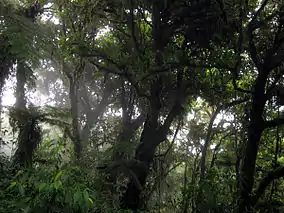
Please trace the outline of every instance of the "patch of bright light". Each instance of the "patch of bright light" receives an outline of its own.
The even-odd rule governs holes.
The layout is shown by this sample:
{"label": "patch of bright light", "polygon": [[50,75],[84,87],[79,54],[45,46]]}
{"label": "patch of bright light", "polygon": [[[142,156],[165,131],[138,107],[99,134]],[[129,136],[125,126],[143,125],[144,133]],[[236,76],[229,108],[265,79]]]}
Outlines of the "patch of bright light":
{"label": "patch of bright light", "polygon": [[15,103],[16,99],[14,95],[12,90],[11,89],[7,89],[9,90],[5,90],[3,93],[2,100],[2,105],[6,107],[13,106]]}
{"label": "patch of bright light", "polygon": [[[53,13],[46,11],[48,12],[44,12],[41,16],[41,20],[44,22],[49,21],[55,24],[56,25],[58,25],[60,23],[58,18],[53,15],[55,14],[51,14]],[[43,7],[46,8],[51,8],[53,5],[53,3],[48,3]]]}

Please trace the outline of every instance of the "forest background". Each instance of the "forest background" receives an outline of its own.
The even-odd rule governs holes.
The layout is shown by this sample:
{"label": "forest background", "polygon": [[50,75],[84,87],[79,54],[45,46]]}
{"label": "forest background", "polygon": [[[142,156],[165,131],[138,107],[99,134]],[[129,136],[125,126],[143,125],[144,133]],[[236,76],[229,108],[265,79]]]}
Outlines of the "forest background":
{"label": "forest background", "polygon": [[81,213],[118,212],[201,213],[214,212],[263,213],[284,211],[283,187],[284,163],[283,153],[284,95],[283,75],[284,71],[284,2],[275,0],[103,0],[45,0],[37,1],[1,0],[0,5],[0,95],[1,129],[0,152],[0,212],[50,213],[61,212]]}

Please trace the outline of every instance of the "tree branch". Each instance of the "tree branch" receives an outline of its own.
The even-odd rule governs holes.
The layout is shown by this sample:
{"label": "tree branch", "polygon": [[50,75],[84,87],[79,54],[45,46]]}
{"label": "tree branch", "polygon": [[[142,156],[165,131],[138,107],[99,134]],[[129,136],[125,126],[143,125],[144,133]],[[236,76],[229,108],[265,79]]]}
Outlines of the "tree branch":
{"label": "tree branch", "polygon": [[221,108],[221,110],[224,110],[232,107],[245,102],[249,100],[249,98],[245,98],[236,100],[233,101],[223,105]]}
{"label": "tree branch", "polygon": [[259,9],[255,12],[251,21],[251,23],[255,22],[260,13],[263,11],[265,6],[267,5],[268,1],[269,0],[264,0],[261,5]]}
{"label": "tree branch", "polygon": [[213,168],[214,166],[214,164],[216,160],[217,156],[216,157],[217,153],[217,152],[223,141],[228,137],[234,134],[231,132],[230,132],[226,134],[220,139],[219,143],[215,146],[213,153],[212,159],[211,161],[210,168]]}
{"label": "tree branch", "polygon": [[87,141],[88,140],[91,128],[97,123],[99,118],[104,111],[108,104],[110,104],[111,101],[109,99],[113,91],[116,87],[116,84],[112,82],[110,82],[105,88],[103,92],[101,100],[97,105],[95,109],[93,111],[90,102],[86,89],[86,87],[83,87],[83,91],[82,98],[84,98],[86,103],[84,104],[85,106],[85,111],[87,119],[86,118],[86,123],[81,132],[83,141]]}
{"label": "tree branch", "polygon": [[140,115],[134,120],[131,122],[132,129],[135,131],[142,125],[146,118],[146,113],[142,111]]}
{"label": "tree branch", "polygon": [[255,193],[255,196],[252,197],[252,206],[255,206],[257,202],[263,194],[264,193],[266,189],[273,180],[278,179],[282,177],[284,177],[284,167],[279,167],[281,168],[278,168],[273,171],[269,172],[265,178],[261,181]]}
{"label": "tree branch", "polygon": [[181,104],[181,103],[176,102],[172,108],[165,121],[161,128],[159,130],[159,138],[158,143],[159,143],[165,140],[170,127],[173,121],[176,117],[177,116],[182,112],[183,108]]}
{"label": "tree branch", "polygon": [[227,69],[231,70],[233,68],[224,65],[210,64],[189,63],[187,63],[189,62],[169,62],[159,67],[154,67],[150,69],[148,74],[142,77],[141,81],[142,81],[153,75],[155,75],[161,73],[169,72],[171,70],[169,69],[174,69],[181,68],[186,66],[192,68],[205,68],[210,69],[214,68],[221,69]]}
{"label": "tree branch", "polygon": [[175,131],[174,136],[168,148],[165,152],[166,153],[164,153],[158,156],[161,157],[167,156],[167,155],[170,151],[172,148],[174,144],[179,130],[180,130],[181,124],[182,123],[181,120],[179,120],[178,125]]}
{"label": "tree branch", "polygon": [[284,117],[280,117],[269,121],[265,121],[264,124],[264,129],[269,128],[271,128],[279,126],[284,124]]}
{"label": "tree branch", "polygon": [[276,85],[279,81],[283,75],[284,71],[284,69],[281,69],[276,75],[274,80],[271,85],[267,88],[265,96],[266,96],[266,100],[270,99],[273,95],[274,92],[277,87]]}
{"label": "tree branch", "polygon": [[141,97],[149,98],[147,97],[149,97],[146,93],[142,92],[142,90],[139,86],[137,82],[133,79],[132,74],[127,72],[122,72],[119,70],[115,69],[111,69],[103,66],[93,61],[91,63],[97,67],[99,69],[105,72],[114,74],[125,77],[131,84],[136,90],[137,94]]}

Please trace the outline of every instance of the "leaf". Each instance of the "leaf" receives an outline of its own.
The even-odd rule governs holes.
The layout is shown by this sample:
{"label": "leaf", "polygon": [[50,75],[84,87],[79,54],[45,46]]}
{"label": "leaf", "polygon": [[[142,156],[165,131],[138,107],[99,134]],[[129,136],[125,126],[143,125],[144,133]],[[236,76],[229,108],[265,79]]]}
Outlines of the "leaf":
{"label": "leaf", "polygon": [[80,191],[79,191],[75,192],[75,193],[73,197],[74,201],[74,204],[79,203],[80,203],[81,199],[81,195]]}
{"label": "leaf", "polygon": [[25,194],[25,190],[23,186],[22,185],[18,185],[18,188],[21,195],[24,195]]}
{"label": "leaf", "polygon": [[71,202],[69,201],[72,200],[72,192],[70,190],[66,190],[64,198],[64,201],[67,203]]}
{"label": "leaf", "polygon": [[60,181],[56,181],[54,184],[54,188],[55,188],[57,192],[59,188],[60,189],[62,186],[62,182]]}
{"label": "leaf", "polygon": [[279,157],[277,160],[278,163],[282,166],[284,166],[284,157]]}
{"label": "leaf", "polygon": [[88,194],[87,190],[84,190],[83,195],[84,199],[88,199],[89,197],[89,192]]}
{"label": "leaf", "polygon": [[94,206],[94,202],[93,201],[89,196],[88,200],[90,204],[90,207]]}
{"label": "leaf", "polygon": [[63,175],[63,171],[61,171],[58,173],[57,174],[54,179],[54,183],[55,182]]}
{"label": "leaf", "polygon": [[11,190],[12,189],[17,185],[17,181],[16,183],[15,181],[11,183],[7,189]]}

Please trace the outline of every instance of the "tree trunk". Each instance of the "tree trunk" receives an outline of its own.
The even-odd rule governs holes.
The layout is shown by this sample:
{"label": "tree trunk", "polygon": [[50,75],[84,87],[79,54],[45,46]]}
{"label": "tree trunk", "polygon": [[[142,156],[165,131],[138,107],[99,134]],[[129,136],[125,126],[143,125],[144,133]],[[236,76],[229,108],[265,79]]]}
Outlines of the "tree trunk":
{"label": "tree trunk", "polygon": [[144,125],[144,129],[142,134],[140,143],[136,151],[135,158],[137,162],[132,168],[133,176],[131,177],[127,186],[127,189],[122,199],[122,208],[126,209],[137,210],[140,206],[140,195],[144,186],[145,186],[147,177],[148,177],[150,166],[153,160],[157,145],[158,145],[157,134],[156,130],[152,126],[148,126]]}
{"label": "tree trunk", "polygon": [[[164,123],[160,128],[158,128],[159,124],[158,121],[160,108],[157,104],[157,99],[152,99],[151,103],[150,112],[148,112],[147,118],[144,124],[144,128],[141,136],[139,145],[136,151],[135,158],[137,162],[136,164],[132,166],[132,176],[127,186],[127,189],[121,201],[122,208],[127,209],[137,210],[140,206],[140,195],[146,183],[146,180],[149,174],[151,164],[153,161],[157,146],[162,142],[165,141],[171,124],[176,117],[181,114],[183,109],[180,102],[173,106]],[[152,87],[156,87],[157,85],[155,82]]]}
{"label": "tree trunk", "polygon": [[[121,207],[124,209],[130,209],[135,211],[141,206],[141,200],[140,196],[142,191],[145,186],[147,178],[149,174],[151,164],[153,161],[157,146],[166,139],[170,126],[175,118],[183,111],[182,105],[186,97],[186,88],[182,88],[182,73],[180,70],[177,75],[177,88],[175,88],[177,92],[176,100],[169,113],[163,125],[160,125],[159,119],[160,115],[160,111],[162,107],[161,100],[164,76],[158,73],[153,73],[153,80],[150,87],[150,94],[148,98],[149,102],[149,106],[143,131],[141,135],[140,142],[136,150],[135,156],[136,164],[132,166],[132,175],[130,178],[126,191],[121,200]],[[162,23],[162,12],[165,6],[163,1],[153,1],[152,8],[152,35],[153,39],[152,48],[155,55],[155,66],[160,67],[164,64],[163,54],[164,50],[168,43],[168,39],[170,38],[168,31],[169,29],[164,27]],[[167,36],[162,35],[166,32]]]}
{"label": "tree trunk", "polygon": [[21,166],[26,166],[27,164],[31,164],[32,150],[29,150],[28,143],[27,145],[28,140],[28,136],[25,132],[26,114],[26,101],[25,92],[26,74],[26,70],[24,62],[20,61],[17,65],[16,78],[17,83],[16,86],[16,93],[15,91],[16,101],[15,103],[16,117],[13,118],[18,121],[17,122],[17,128],[19,129],[18,142],[18,147],[14,156],[15,160],[15,163],[17,163]]}
{"label": "tree trunk", "polygon": [[256,84],[255,85],[251,111],[250,120],[248,128],[248,139],[245,150],[243,161],[241,166],[240,183],[240,198],[239,213],[250,212],[252,207],[251,204],[251,199],[250,195],[251,195],[254,183],[255,168],[259,144],[263,130],[263,120],[262,116],[266,101],[265,92],[265,87],[268,75],[269,72],[262,70],[256,80]]}
{"label": "tree trunk", "polygon": [[16,99],[15,108],[18,109],[22,109],[20,110],[26,109],[26,101],[25,92],[26,74],[26,70],[24,62],[19,62],[17,66],[16,78],[17,82],[16,89]]}
{"label": "tree trunk", "polygon": [[78,87],[77,83],[73,78],[69,78],[69,84],[70,82],[69,89],[69,96],[71,107],[72,126],[72,139],[74,147],[74,152],[76,156],[77,159],[79,159],[81,155],[82,147],[80,135],[80,129],[78,115]]}

